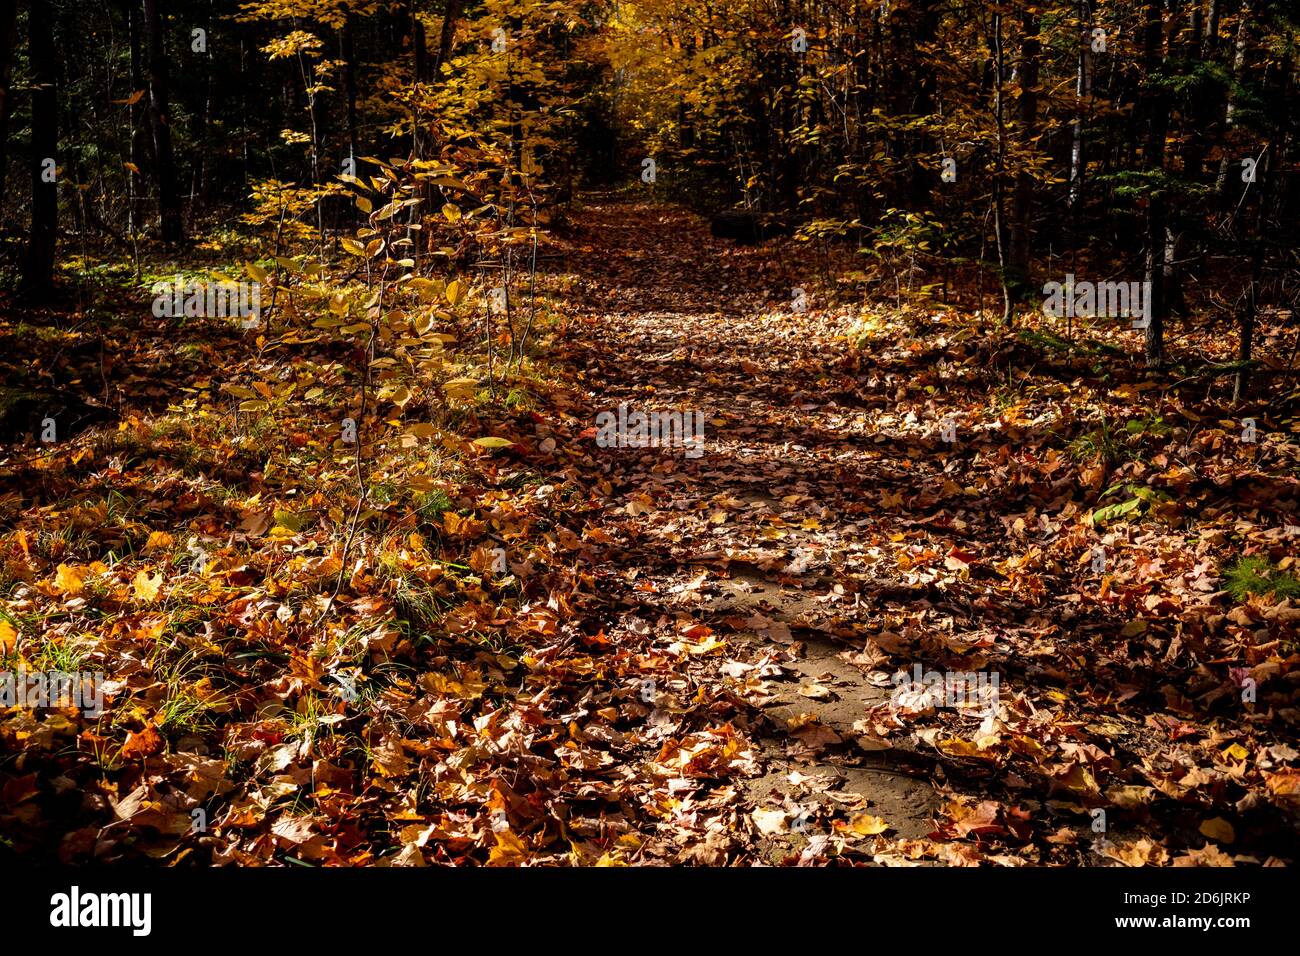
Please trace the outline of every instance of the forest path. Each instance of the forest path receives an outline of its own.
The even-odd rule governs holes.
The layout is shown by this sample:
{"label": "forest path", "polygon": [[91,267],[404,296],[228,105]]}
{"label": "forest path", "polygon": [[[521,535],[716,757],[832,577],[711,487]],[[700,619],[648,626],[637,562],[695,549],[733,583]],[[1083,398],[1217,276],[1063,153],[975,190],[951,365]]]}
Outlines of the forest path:
{"label": "forest path", "polygon": [[620,528],[625,551],[601,568],[602,588],[615,607],[613,628],[653,629],[665,642],[684,641],[691,649],[689,671],[705,687],[741,686],[755,716],[748,735],[760,747],[759,774],[739,783],[741,807],[748,807],[759,852],[773,861],[796,850],[819,854],[834,827],[883,817],[893,837],[918,838],[930,832],[937,798],[922,762],[858,743],[868,708],[886,703],[891,687],[877,685],[884,660],[865,651],[864,629],[884,626],[861,592],[875,558],[865,546],[877,526],[854,501],[864,483],[872,495],[906,477],[882,473],[862,449],[865,411],[850,397],[825,394],[823,372],[840,349],[833,320],[791,310],[797,270],[777,246],[744,247],[710,237],[706,222],[682,210],[596,196],[576,214],[567,267],[579,279],[569,298],[591,327],[567,358],[593,396],[593,411],[700,411],[706,421],[703,454],[691,459],[679,448],[604,448],[593,453],[608,468],[610,524]]}

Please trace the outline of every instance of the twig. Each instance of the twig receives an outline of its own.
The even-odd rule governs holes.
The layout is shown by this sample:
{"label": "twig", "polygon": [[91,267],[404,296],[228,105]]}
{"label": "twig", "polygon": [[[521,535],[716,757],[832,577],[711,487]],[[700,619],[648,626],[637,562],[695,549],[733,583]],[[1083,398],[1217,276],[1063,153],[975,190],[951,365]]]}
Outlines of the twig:
{"label": "twig", "polygon": [[[347,566],[348,554],[357,530],[360,515],[368,494],[363,468],[364,428],[371,363],[371,356],[377,332],[378,318],[370,324],[370,335],[363,355],[364,367],[361,387],[360,404],[356,426],[356,442],[355,473],[357,484],[357,502],[350,517],[340,559],[341,563],[334,587],[324,609],[314,623],[313,630],[320,627],[332,609],[340,591]],[[382,300],[388,269],[386,264],[380,281],[377,311],[382,316]]]}

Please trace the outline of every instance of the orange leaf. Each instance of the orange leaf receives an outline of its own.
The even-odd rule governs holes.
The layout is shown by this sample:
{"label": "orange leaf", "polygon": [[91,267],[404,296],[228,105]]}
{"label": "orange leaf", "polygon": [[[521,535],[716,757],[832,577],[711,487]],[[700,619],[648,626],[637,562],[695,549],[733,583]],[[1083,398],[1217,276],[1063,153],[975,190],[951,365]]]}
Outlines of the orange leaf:
{"label": "orange leaf", "polygon": [[145,726],[141,731],[129,733],[120,755],[126,759],[149,756],[162,750],[164,742],[151,723]]}
{"label": "orange leaf", "polygon": [[62,593],[70,595],[79,594],[84,588],[84,572],[68,565],[60,564],[57,569],[54,581],[54,587]]}

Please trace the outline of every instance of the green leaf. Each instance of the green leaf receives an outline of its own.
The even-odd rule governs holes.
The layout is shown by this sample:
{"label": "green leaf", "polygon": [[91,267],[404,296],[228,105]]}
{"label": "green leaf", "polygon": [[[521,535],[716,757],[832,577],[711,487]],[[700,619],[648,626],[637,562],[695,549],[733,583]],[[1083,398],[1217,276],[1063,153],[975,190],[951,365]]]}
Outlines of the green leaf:
{"label": "green leaf", "polygon": [[274,515],[275,524],[294,532],[301,532],[309,525],[309,516],[283,510],[275,510]]}
{"label": "green leaf", "polygon": [[1128,514],[1139,508],[1142,504],[1142,498],[1134,497],[1122,503],[1105,507],[1092,512],[1090,519],[1093,524],[1110,521]]}

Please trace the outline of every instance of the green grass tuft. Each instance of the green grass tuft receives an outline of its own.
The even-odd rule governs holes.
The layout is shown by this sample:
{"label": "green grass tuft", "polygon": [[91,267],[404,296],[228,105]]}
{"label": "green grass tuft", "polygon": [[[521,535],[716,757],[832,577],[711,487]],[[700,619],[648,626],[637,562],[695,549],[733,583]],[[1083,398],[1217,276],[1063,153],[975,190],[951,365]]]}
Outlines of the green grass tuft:
{"label": "green grass tuft", "polygon": [[1300,596],[1300,579],[1273,566],[1267,558],[1258,555],[1239,558],[1223,570],[1224,588],[1236,601],[1245,600],[1248,595],[1272,595],[1279,600]]}

